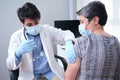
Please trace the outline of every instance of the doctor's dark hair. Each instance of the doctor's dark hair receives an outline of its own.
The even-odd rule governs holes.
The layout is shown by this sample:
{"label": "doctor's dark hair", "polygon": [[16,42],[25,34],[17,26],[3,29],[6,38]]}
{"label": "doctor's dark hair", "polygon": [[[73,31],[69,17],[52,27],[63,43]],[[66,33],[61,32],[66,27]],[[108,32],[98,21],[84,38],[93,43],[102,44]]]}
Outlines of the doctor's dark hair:
{"label": "doctor's dark hair", "polygon": [[22,7],[18,8],[17,13],[18,17],[23,24],[25,22],[23,21],[27,18],[34,19],[32,20],[39,19],[40,19],[41,16],[39,11],[35,5],[29,2],[25,3]]}
{"label": "doctor's dark hair", "polygon": [[87,18],[89,22],[91,20],[96,16],[99,17],[99,23],[102,27],[103,26],[106,24],[108,15],[107,14],[105,7],[105,6],[102,2],[98,1],[94,1],[89,3],[88,4],[78,11],[76,13],[79,15],[81,15]]}

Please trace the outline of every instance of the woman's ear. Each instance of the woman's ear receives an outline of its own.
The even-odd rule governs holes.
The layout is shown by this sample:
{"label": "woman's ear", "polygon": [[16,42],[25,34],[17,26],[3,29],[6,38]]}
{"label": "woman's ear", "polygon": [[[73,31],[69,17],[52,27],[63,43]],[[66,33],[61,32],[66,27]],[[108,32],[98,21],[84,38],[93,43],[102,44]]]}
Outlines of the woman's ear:
{"label": "woman's ear", "polygon": [[95,25],[99,24],[99,18],[100,17],[96,16],[94,18],[94,23]]}

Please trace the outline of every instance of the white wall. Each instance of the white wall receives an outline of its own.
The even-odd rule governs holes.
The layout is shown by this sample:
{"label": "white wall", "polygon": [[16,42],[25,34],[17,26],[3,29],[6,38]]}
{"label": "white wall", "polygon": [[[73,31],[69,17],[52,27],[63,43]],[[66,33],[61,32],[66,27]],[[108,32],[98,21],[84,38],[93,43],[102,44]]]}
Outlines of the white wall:
{"label": "white wall", "polygon": [[[11,34],[22,26],[18,19],[16,12],[16,10],[19,6],[20,7],[27,1],[33,2],[38,7],[41,12],[42,17],[41,19],[41,23],[43,24],[47,24],[45,23],[52,25],[53,25],[54,20],[60,20],[69,19],[73,19],[75,18],[74,15],[71,14],[73,11],[75,7],[71,9],[68,9],[72,6],[70,5],[74,6],[75,6],[75,2],[72,3],[74,4],[70,4],[69,1],[70,0],[49,0],[51,1],[47,0],[0,0],[0,25],[1,29],[0,34],[1,38],[0,39],[0,80],[9,80],[9,76],[8,71],[6,65],[7,52],[9,41]],[[73,18],[70,18],[71,17]]]}

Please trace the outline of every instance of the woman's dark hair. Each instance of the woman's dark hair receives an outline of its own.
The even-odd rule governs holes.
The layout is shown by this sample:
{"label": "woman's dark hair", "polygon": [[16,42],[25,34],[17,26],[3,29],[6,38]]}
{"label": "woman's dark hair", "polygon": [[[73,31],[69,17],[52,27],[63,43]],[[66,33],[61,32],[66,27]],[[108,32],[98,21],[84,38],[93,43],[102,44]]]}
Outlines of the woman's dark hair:
{"label": "woman's dark hair", "polygon": [[107,18],[108,16],[106,11],[105,6],[102,2],[98,1],[94,1],[89,3],[88,4],[78,11],[76,12],[78,15],[82,15],[88,19],[90,21],[91,20],[96,16],[100,17],[99,18],[99,24],[103,26],[106,24]]}
{"label": "woman's dark hair", "polygon": [[25,3],[22,7],[18,8],[17,13],[17,14],[21,22],[24,23],[24,21],[26,18],[35,19],[40,19],[41,16],[39,11],[35,5],[29,2]]}

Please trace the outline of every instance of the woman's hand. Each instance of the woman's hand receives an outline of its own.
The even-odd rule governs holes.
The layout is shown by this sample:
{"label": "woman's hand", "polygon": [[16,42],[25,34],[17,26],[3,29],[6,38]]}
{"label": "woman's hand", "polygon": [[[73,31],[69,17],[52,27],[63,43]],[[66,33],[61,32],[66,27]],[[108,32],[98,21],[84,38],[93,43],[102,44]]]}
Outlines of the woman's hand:
{"label": "woman's hand", "polygon": [[76,60],[74,64],[71,64],[69,61],[68,64],[67,69],[64,74],[64,80],[75,80],[78,72],[80,68],[80,61],[77,57]]}

